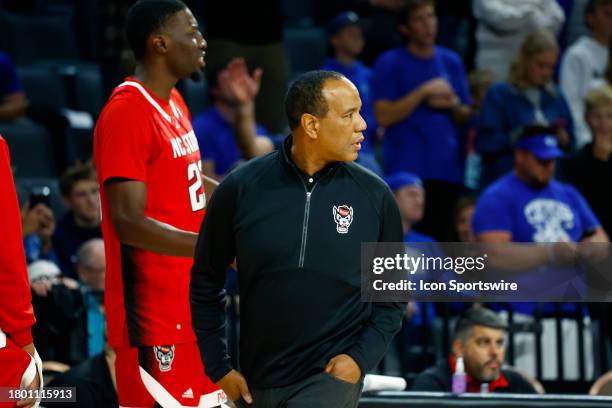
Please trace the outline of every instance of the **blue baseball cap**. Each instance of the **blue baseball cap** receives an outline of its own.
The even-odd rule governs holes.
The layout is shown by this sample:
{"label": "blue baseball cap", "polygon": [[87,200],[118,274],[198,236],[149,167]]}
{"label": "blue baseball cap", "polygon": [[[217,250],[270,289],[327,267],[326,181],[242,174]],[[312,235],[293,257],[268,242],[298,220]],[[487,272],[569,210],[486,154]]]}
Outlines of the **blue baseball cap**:
{"label": "blue baseball cap", "polygon": [[354,25],[359,25],[360,21],[358,16],[355,12],[351,11],[345,11],[347,12],[342,12],[337,15],[328,23],[326,27],[327,35],[331,36],[337,33],[347,26]]}
{"label": "blue baseball cap", "polygon": [[392,191],[395,192],[403,187],[410,186],[415,186],[423,188],[423,184],[420,178],[413,173],[405,172],[397,172],[385,178],[386,183],[387,183]]}
{"label": "blue baseball cap", "polygon": [[539,160],[549,160],[557,158],[563,155],[563,151],[559,147],[558,140],[556,136],[552,134],[545,134],[541,135],[538,135],[520,138],[515,145],[515,148],[526,150],[534,154]]}

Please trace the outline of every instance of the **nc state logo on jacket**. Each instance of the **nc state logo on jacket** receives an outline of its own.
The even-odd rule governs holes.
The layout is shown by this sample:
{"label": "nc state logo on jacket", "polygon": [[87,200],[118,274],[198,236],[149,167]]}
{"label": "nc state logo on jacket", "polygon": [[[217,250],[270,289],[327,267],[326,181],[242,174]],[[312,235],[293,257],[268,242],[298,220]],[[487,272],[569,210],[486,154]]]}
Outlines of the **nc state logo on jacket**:
{"label": "nc state logo on jacket", "polygon": [[353,208],[349,206],[345,205],[339,206],[333,206],[333,215],[336,226],[337,232],[341,234],[346,234],[353,220]]}

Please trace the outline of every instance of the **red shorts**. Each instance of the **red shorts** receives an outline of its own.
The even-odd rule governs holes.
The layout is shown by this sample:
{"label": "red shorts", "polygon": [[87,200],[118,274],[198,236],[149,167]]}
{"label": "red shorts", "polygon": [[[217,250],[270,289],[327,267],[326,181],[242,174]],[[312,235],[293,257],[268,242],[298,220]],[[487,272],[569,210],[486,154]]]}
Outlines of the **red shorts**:
{"label": "red shorts", "polygon": [[[25,351],[13,343],[0,331],[0,387],[15,388],[13,389],[23,388],[30,384],[36,376],[36,366],[33,358]],[[11,408],[15,406],[15,402],[0,402],[0,408]],[[1,399],[6,401],[9,395],[3,395]]]}
{"label": "red shorts", "polygon": [[120,407],[133,408],[151,408],[156,402],[164,408],[197,407],[203,408],[216,407],[227,401],[225,393],[205,375],[197,342],[166,346],[150,346],[134,348],[117,348],[115,365],[118,396]]}

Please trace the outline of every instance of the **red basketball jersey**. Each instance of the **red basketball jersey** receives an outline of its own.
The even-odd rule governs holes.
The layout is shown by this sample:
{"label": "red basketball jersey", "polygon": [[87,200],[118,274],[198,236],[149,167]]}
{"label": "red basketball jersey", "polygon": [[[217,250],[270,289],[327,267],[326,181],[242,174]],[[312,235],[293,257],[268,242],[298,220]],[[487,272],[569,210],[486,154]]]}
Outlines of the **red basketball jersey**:
{"label": "red basketball jersey", "polygon": [[26,266],[26,261],[23,244],[20,210],[11,170],[8,145],[0,135],[0,233],[2,245],[0,252],[0,328],[17,346],[21,347],[32,342],[31,326],[36,322],[31,304],[31,296]]}
{"label": "red basketball jersey", "polygon": [[101,190],[102,225],[107,263],[105,298],[109,340],[112,346],[149,346],[163,344],[176,344],[196,340],[192,329],[189,299],[190,270],[193,260],[189,258],[167,256],[122,244],[112,223],[105,183],[114,178],[136,180],[146,184],[147,194],[145,216],[186,231],[198,232],[204,213],[205,202],[199,148],[191,125],[189,111],[179,93],[173,89],[169,100],[160,99],[150,92],[139,81],[129,78],[115,89],[101,114],[96,126],[94,140],[94,158]]}

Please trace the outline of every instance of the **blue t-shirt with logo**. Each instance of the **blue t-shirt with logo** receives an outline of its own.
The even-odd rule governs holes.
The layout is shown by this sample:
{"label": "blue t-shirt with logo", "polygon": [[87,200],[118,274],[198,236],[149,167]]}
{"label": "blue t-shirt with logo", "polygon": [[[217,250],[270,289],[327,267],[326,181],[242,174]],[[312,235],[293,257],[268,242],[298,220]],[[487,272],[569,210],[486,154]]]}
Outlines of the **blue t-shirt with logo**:
{"label": "blue t-shirt with logo", "polygon": [[[478,201],[472,221],[474,233],[478,234],[489,231],[507,231],[511,233],[513,242],[522,242],[547,243],[565,241],[580,241],[586,233],[593,231],[600,223],[582,195],[572,185],[553,180],[544,188],[536,189],[527,185],[512,172],[504,176],[487,188]],[[512,303],[512,310],[531,315],[536,311],[536,303]],[[554,286],[552,281],[547,281],[547,285],[542,285],[542,279],[549,279],[549,275],[539,275],[535,270],[536,275],[531,278],[531,285],[544,288]],[[577,307],[575,303],[564,303],[561,307],[562,312],[573,313]],[[554,309],[552,304],[545,303],[542,310],[544,314],[552,313]]]}
{"label": "blue t-shirt with logo", "polygon": [[535,189],[527,185],[511,172],[492,184],[482,195],[477,204],[473,218],[473,228],[475,235],[488,231],[507,231],[511,233],[513,242],[528,242],[545,243],[565,241],[580,241],[586,233],[593,231],[600,223],[582,195],[572,185],[553,180],[545,187],[541,189]]}
{"label": "blue t-shirt with logo", "polygon": [[[392,174],[401,171],[413,172],[425,180],[439,180],[459,183],[463,183],[463,162],[459,127],[455,123],[449,110],[432,109],[423,102],[406,118],[387,128],[385,132],[383,146],[385,174]],[[436,46],[432,58],[419,58],[410,53],[406,47],[400,47],[386,52],[379,57],[374,66],[371,83],[372,98],[374,102],[382,100],[395,101],[403,97],[428,81],[437,77],[443,77],[450,83],[463,105],[471,102],[466,74],[460,57],[453,51]]]}
{"label": "blue t-shirt with logo", "polygon": [[[215,106],[194,118],[192,124],[198,143],[202,160],[209,160],[215,162],[215,173],[218,175],[226,175],[241,159],[241,155],[234,136],[234,131],[232,125],[220,113]],[[256,123],[256,133],[258,136],[267,135],[267,131],[260,125]]]}

